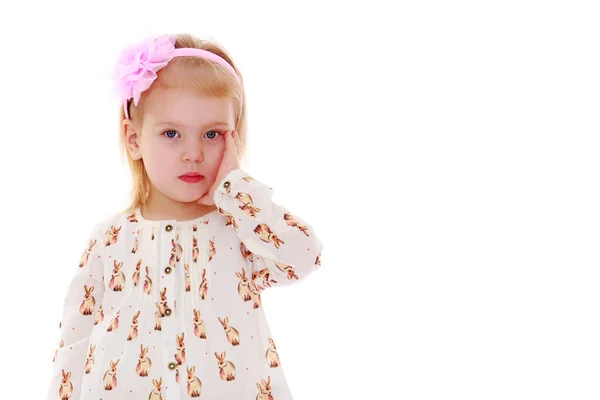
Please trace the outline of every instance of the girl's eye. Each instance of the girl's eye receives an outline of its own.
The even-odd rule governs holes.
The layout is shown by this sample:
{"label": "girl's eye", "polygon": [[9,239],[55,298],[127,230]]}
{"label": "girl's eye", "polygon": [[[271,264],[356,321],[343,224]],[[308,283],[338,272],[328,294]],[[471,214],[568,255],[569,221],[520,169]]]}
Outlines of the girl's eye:
{"label": "girl's eye", "polygon": [[221,133],[218,132],[216,131],[210,131],[206,133],[208,134],[206,135],[215,134],[212,136],[208,138],[212,139],[216,138],[216,136]]}
{"label": "girl's eye", "polygon": [[168,130],[162,133],[164,134],[169,138],[174,138],[174,136],[170,134],[177,134],[177,132],[173,130]]}

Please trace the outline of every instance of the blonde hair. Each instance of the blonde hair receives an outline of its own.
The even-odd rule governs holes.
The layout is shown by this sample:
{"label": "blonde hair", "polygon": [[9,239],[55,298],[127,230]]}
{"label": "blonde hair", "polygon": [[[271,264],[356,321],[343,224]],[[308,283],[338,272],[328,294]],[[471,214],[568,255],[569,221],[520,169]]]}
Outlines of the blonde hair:
{"label": "blonde hair", "polygon": [[[157,72],[158,78],[154,81],[153,86],[160,82],[161,75],[172,69],[183,69],[187,71],[179,82],[197,90],[200,94],[218,97],[230,97],[233,102],[235,117],[235,129],[239,136],[241,144],[238,148],[238,156],[241,162],[246,155],[247,143],[247,125],[245,92],[243,86],[243,77],[224,47],[213,41],[200,39],[188,33],[175,34],[176,39],[175,48],[197,48],[206,50],[218,55],[228,62],[235,70],[240,80],[241,84],[237,82],[230,72],[217,63],[198,57],[174,57],[167,66]],[[126,118],[123,106],[121,104],[119,122],[120,145],[122,157],[127,159],[131,171],[133,184],[131,190],[129,206],[124,210],[129,213],[144,205],[150,190],[150,182],[144,164],[143,159],[133,160],[127,149],[123,122]],[[130,119],[140,129],[142,125],[144,100],[146,91],[142,93],[137,107],[130,101],[129,108]],[[142,134],[137,130],[138,135]]]}

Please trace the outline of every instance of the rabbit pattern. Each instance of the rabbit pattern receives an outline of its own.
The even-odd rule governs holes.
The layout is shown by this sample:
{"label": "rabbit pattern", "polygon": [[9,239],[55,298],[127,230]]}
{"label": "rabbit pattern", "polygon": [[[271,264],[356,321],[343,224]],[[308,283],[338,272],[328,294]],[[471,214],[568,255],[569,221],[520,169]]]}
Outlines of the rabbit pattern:
{"label": "rabbit pattern", "polygon": [[94,310],[95,306],[95,298],[91,295],[94,290],[94,286],[87,287],[87,285],[84,285],[85,295],[80,307],[80,310],[81,314],[86,315],[91,315]]}
{"label": "rabbit pattern", "polygon": [[73,390],[73,386],[72,382],[70,382],[71,375],[71,371],[65,372],[64,368],[62,371],[62,379],[60,384],[59,393],[59,398],[62,400],[66,400],[71,399],[71,397]]}
{"label": "rabbit pattern", "polygon": [[114,214],[97,224],[85,241],[65,303],[60,328],[59,346],[54,350],[52,378],[47,398],[66,400],[130,399],[173,400],[182,398],[284,400],[292,400],[281,366],[280,358],[262,307],[261,293],[271,287],[291,284],[303,280],[319,267],[322,245],[311,226],[283,207],[271,201],[272,189],[238,169],[228,174],[217,189],[214,210],[200,217],[186,221],[145,219],[140,208]]}
{"label": "rabbit pattern", "polygon": [[256,400],[274,400],[274,398],[271,394],[270,377],[269,375],[266,380],[261,378],[261,382],[257,382],[258,391],[259,391],[256,397]]}

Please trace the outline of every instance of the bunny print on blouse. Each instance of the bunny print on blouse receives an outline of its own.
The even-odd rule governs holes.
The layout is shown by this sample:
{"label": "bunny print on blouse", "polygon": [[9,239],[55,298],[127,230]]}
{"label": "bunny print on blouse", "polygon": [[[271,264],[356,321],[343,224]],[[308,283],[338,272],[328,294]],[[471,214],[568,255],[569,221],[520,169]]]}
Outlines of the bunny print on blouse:
{"label": "bunny print on blouse", "polygon": [[288,285],[302,280],[318,269],[323,246],[311,226],[285,208],[271,201],[272,189],[251,177],[241,168],[230,172],[220,183],[213,196],[217,209],[199,218],[185,221],[169,220],[145,220],[138,207],[131,213],[117,213],[97,224],[90,234],[65,298],[60,327],[59,345],[54,354],[52,376],[47,398],[51,400],[176,399],[291,400],[274,339],[271,334],[262,306],[261,293],[269,287]]}

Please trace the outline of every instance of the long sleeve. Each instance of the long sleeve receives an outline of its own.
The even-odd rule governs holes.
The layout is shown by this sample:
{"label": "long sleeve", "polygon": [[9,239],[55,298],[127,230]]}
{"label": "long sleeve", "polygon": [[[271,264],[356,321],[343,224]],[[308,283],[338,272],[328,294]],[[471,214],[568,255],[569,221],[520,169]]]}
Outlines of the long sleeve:
{"label": "long sleeve", "polygon": [[53,359],[51,379],[47,396],[47,400],[54,400],[64,398],[71,400],[78,400],[80,396],[80,388],[86,364],[90,335],[95,322],[98,309],[102,303],[105,290],[103,275],[103,268],[105,256],[105,245],[102,233],[97,224],[90,234],[87,241],[82,249],[82,255],[78,265],[74,265],[75,272],[66,294],[62,312],[62,319],[59,325],[60,329],[59,346],[56,351]]}
{"label": "long sleeve", "polygon": [[267,287],[289,284],[304,279],[320,266],[320,259],[323,245],[312,227],[286,208],[272,201],[273,189],[250,176],[241,168],[230,172],[220,183],[212,198],[222,214],[227,216],[230,224],[242,242],[241,250],[244,257],[249,257],[252,262],[252,280],[261,290]]}

